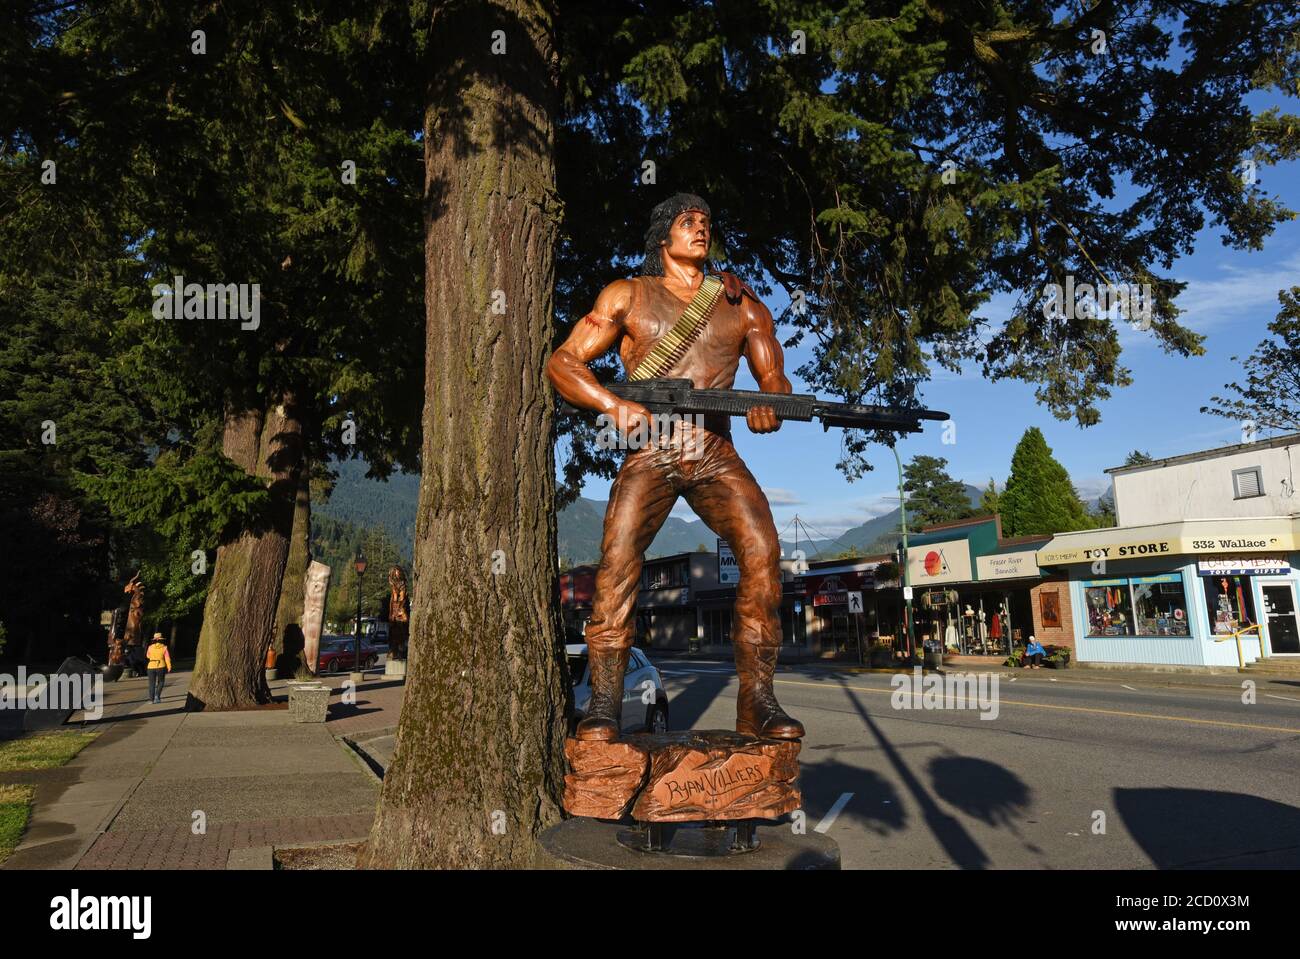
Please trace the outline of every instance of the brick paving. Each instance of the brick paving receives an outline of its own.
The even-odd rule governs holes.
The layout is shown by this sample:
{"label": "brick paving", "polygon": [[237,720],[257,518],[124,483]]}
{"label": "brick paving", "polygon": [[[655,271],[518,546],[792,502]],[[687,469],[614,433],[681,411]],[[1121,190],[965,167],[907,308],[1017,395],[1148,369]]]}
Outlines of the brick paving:
{"label": "brick paving", "polygon": [[393,728],[397,726],[405,684],[400,680],[386,680],[382,678],[362,683],[357,689],[355,705],[344,704],[337,696],[331,698],[327,727],[334,736],[339,737]]}
{"label": "brick paving", "polygon": [[77,865],[78,869],[225,869],[230,850],[261,847],[364,840],[368,835],[373,819],[371,813],[339,816],[290,818],[213,825],[205,835],[196,835],[187,827],[113,830],[101,835]]}
{"label": "brick paving", "polygon": [[[8,868],[148,869],[226,869],[231,851],[280,846],[354,842],[368,838],[379,793],[372,774],[338,739],[395,728],[403,694],[403,681],[372,674],[357,690],[355,704],[342,702],[345,677],[328,677],[335,689],[326,725],[290,724],[286,712],[183,713],[180,708],[189,676],[182,672],[169,680],[164,707],[148,704],[129,681],[112,686],[99,738],[65,769],[49,771],[51,781],[37,797],[33,822]],[[194,835],[191,818],[198,809],[207,815],[206,834]],[[287,698],[287,687],[276,682],[272,695]],[[76,790],[90,790],[91,804]]]}

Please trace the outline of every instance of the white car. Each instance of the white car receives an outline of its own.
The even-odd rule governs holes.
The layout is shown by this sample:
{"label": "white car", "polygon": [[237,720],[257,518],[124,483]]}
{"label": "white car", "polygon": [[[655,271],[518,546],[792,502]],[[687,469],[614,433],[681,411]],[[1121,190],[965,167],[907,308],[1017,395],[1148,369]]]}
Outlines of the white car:
{"label": "white car", "polygon": [[[621,723],[623,732],[649,731],[655,733],[667,732],[668,726],[668,703],[659,672],[640,650],[634,648],[629,651],[629,658],[624,683]],[[588,651],[586,644],[568,644],[566,650],[570,672],[574,684],[575,722],[583,718],[591,697]]]}

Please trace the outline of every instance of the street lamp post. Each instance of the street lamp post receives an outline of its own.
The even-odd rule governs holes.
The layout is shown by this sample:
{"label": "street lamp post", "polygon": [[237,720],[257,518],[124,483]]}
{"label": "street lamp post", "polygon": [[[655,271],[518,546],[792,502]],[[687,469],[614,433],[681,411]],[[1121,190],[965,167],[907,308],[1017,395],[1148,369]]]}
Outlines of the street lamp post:
{"label": "street lamp post", "polygon": [[353,671],[360,673],[362,668],[361,649],[362,586],[362,581],[368,562],[359,548],[353,563],[357,574],[357,604],[355,638],[354,662]]}
{"label": "street lamp post", "polygon": [[903,471],[896,447],[890,446],[895,456],[898,472],[898,483],[900,502],[901,525],[903,541],[900,568],[902,588],[906,606],[906,629],[909,654],[914,662],[916,658],[916,653],[913,626],[912,603],[911,591],[908,573],[908,533]]}

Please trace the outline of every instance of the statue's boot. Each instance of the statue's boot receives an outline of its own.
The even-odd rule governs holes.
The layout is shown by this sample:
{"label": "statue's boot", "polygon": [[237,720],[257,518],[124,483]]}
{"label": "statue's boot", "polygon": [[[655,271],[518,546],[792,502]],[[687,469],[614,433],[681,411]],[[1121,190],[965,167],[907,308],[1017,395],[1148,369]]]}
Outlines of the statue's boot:
{"label": "statue's boot", "polygon": [[805,733],[803,725],[783,711],[773,692],[773,683],[778,651],[778,646],[763,646],[738,642],[734,646],[740,689],[737,701],[737,732],[755,737],[788,740],[801,739]]}
{"label": "statue's boot", "polygon": [[597,650],[588,646],[591,695],[585,718],[578,723],[574,737],[580,740],[601,741],[616,740],[619,736],[625,672],[629,657],[629,649]]}

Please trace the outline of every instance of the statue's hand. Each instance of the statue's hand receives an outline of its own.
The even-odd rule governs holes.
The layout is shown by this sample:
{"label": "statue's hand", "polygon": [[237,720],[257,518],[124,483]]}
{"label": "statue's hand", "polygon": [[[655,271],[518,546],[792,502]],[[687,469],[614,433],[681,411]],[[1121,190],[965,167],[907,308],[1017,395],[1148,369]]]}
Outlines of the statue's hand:
{"label": "statue's hand", "polygon": [[749,409],[746,415],[746,421],[750,430],[755,433],[770,433],[779,430],[780,422],[773,408],[768,406],[756,406]]}
{"label": "statue's hand", "polygon": [[617,429],[626,438],[639,431],[643,438],[649,432],[651,419],[649,411],[641,405],[630,401],[621,400],[612,412]]}

